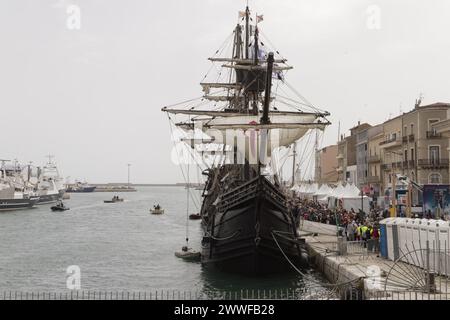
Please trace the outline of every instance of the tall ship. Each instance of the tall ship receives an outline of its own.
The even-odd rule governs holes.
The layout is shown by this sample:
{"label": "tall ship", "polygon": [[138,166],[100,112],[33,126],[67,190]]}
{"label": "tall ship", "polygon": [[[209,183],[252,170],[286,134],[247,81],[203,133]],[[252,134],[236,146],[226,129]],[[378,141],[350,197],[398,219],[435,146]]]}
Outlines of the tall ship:
{"label": "tall ship", "polygon": [[281,149],[290,147],[311,130],[324,130],[329,123],[327,119],[329,113],[315,107],[285,80],[286,73],[293,68],[262,33],[259,26],[264,16],[252,15],[248,7],[240,13],[238,23],[229,38],[210,60],[212,64],[211,70],[218,70],[214,75],[207,74],[201,84],[204,93],[203,97],[161,109],[168,114],[172,136],[179,154],[188,155],[188,163],[192,158],[199,165],[206,180],[200,213],[203,221],[203,233],[201,259],[203,265],[210,266],[229,272],[255,275],[281,272],[300,260],[302,252],[295,219],[287,206],[287,193],[282,184],[282,175],[277,167],[275,154]]}

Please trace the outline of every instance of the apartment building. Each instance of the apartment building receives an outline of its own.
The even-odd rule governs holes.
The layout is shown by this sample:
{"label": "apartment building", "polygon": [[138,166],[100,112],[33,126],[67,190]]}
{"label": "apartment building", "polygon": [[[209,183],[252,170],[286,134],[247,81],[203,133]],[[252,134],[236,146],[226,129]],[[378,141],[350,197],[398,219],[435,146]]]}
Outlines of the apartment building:
{"label": "apartment building", "polygon": [[371,127],[370,125],[366,123],[362,124],[358,121],[358,125],[350,129],[350,136],[346,137],[343,135],[338,143],[338,156],[337,154],[338,164],[337,170],[338,174],[338,181],[344,182],[348,182],[352,183],[357,184],[358,180],[357,159],[357,149],[356,151],[357,137],[358,133]]}
{"label": "apartment building", "polygon": [[[386,197],[392,189],[392,178],[393,174],[399,174],[404,175],[421,185],[430,184],[449,184],[449,159],[447,151],[450,142],[440,133],[434,128],[434,125],[446,119],[450,104],[440,103],[424,106],[420,106],[420,101],[412,111],[387,121],[382,124],[383,128],[383,140],[379,143],[381,159],[381,173],[380,177],[382,188]],[[413,190],[413,205],[421,202],[418,190]],[[374,136],[372,140],[377,140],[380,136]],[[368,144],[374,146],[376,142],[372,141]]]}
{"label": "apartment building", "polygon": [[368,130],[368,141],[367,143],[368,147],[367,166],[368,170],[367,185],[366,187],[362,189],[365,193],[370,195],[375,201],[382,195],[383,188],[382,186],[383,182],[383,178],[381,172],[381,166],[382,160],[384,156],[383,149],[380,148],[380,143],[384,141],[384,136],[383,125],[378,125],[373,127]]}
{"label": "apartment building", "polygon": [[363,189],[367,186],[369,173],[368,166],[368,143],[369,131],[371,127],[369,124],[369,126],[359,130],[356,134],[356,154],[357,176],[357,184],[360,189],[367,192],[368,191]]}
{"label": "apartment building", "polygon": [[[450,160],[450,109],[448,109],[447,112],[447,117],[445,120],[437,122],[432,124],[432,131],[443,136],[444,138],[448,139],[449,143],[449,148],[447,149],[449,157]],[[450,171],[450,166],[449,169]],[[450,175],[449,178],[450,180]]]}
{"label": "apartment building", "polygon": [[337,173],[338,161],[337,157],[338,153],[338,145],[331,145],[317,151],[316,174],[315,180],[321,184],[336,184],[338,181],[338,171]]}

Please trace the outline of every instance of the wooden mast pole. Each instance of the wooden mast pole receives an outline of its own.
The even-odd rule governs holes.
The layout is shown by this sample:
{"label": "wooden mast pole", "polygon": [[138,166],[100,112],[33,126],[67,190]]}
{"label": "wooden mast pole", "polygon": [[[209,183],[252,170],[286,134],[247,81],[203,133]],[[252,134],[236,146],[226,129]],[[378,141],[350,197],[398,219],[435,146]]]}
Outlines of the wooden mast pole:
{"label": "wooden mast pole", "polygon": [[249,43],[250,33],[249,26],[249,22],[250,16],[249,18],[250,13],[248,5],[246,8],[246,15],[245,19],[246,23],[246,27],[245,43],[245,59],[248,59],[249,57]]}
{"label": "wooden mast pole", "polygon": [[293,147],[293,163],[292,180],[292,187],[296,186],[295,185],[295,181],[296,165],[296,154],[297,156],[296,147],[297,146],[296,142],[294,142]]}
{"label": "wooden mast pole", "polygon": [[271,96],[272,78],[274,60],[274,56],[273,52],[270,52],[268,56],[267,65],[267,75],[265,93],[265,98],[264,102],[263,115],[261,119],[261,124],[270,124],[269,114],[270,100]]}
{"label": "wooden mast pole", "polygon": [[[272,82],[272,76],[274,60],[274,55],[271,51],[268,56],[267,65],[266,85],[265,90],[265,97],[263,110],[263,114],[260,120],[260,124],[270,124],[269,112],[271,92]],[[266,162],[268,135],[268,129],[262,129],[260,137],[261,137],[259,160],[258,170],[260,175],[261,164],[265,164]]]}

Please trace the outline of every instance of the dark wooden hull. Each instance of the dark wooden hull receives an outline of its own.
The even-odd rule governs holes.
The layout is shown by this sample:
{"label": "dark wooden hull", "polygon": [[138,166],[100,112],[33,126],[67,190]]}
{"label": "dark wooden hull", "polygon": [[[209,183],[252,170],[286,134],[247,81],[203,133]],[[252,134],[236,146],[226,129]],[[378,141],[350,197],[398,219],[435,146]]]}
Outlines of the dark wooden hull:
{"label": "dark wooden hull", "polygon": [[291,267],[283,253],[294,263],[298,264],[301,257],[300,247],[296,241],[297,235],[295,223],[285,204],[285,198],[281,191],[263,177],[259,177],[221,196],[221,200],[217,204],[215,213],[209,216],[209,220],[205,226],[206,231],[203,239],[202,264],[211,265],[225,271],[237,273],[254,275],[276,273],[285,271]]}

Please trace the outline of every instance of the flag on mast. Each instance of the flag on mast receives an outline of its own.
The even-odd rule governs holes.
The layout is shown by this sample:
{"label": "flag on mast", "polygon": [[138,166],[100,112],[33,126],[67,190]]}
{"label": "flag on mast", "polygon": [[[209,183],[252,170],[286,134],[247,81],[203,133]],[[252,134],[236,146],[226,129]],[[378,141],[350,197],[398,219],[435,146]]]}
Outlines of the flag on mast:
{"label": "flag on mast", "polygon": [[258,15],[260,16],[257,15],[256,17],[257,23],[262,22],[264,20],[263,15]]}

